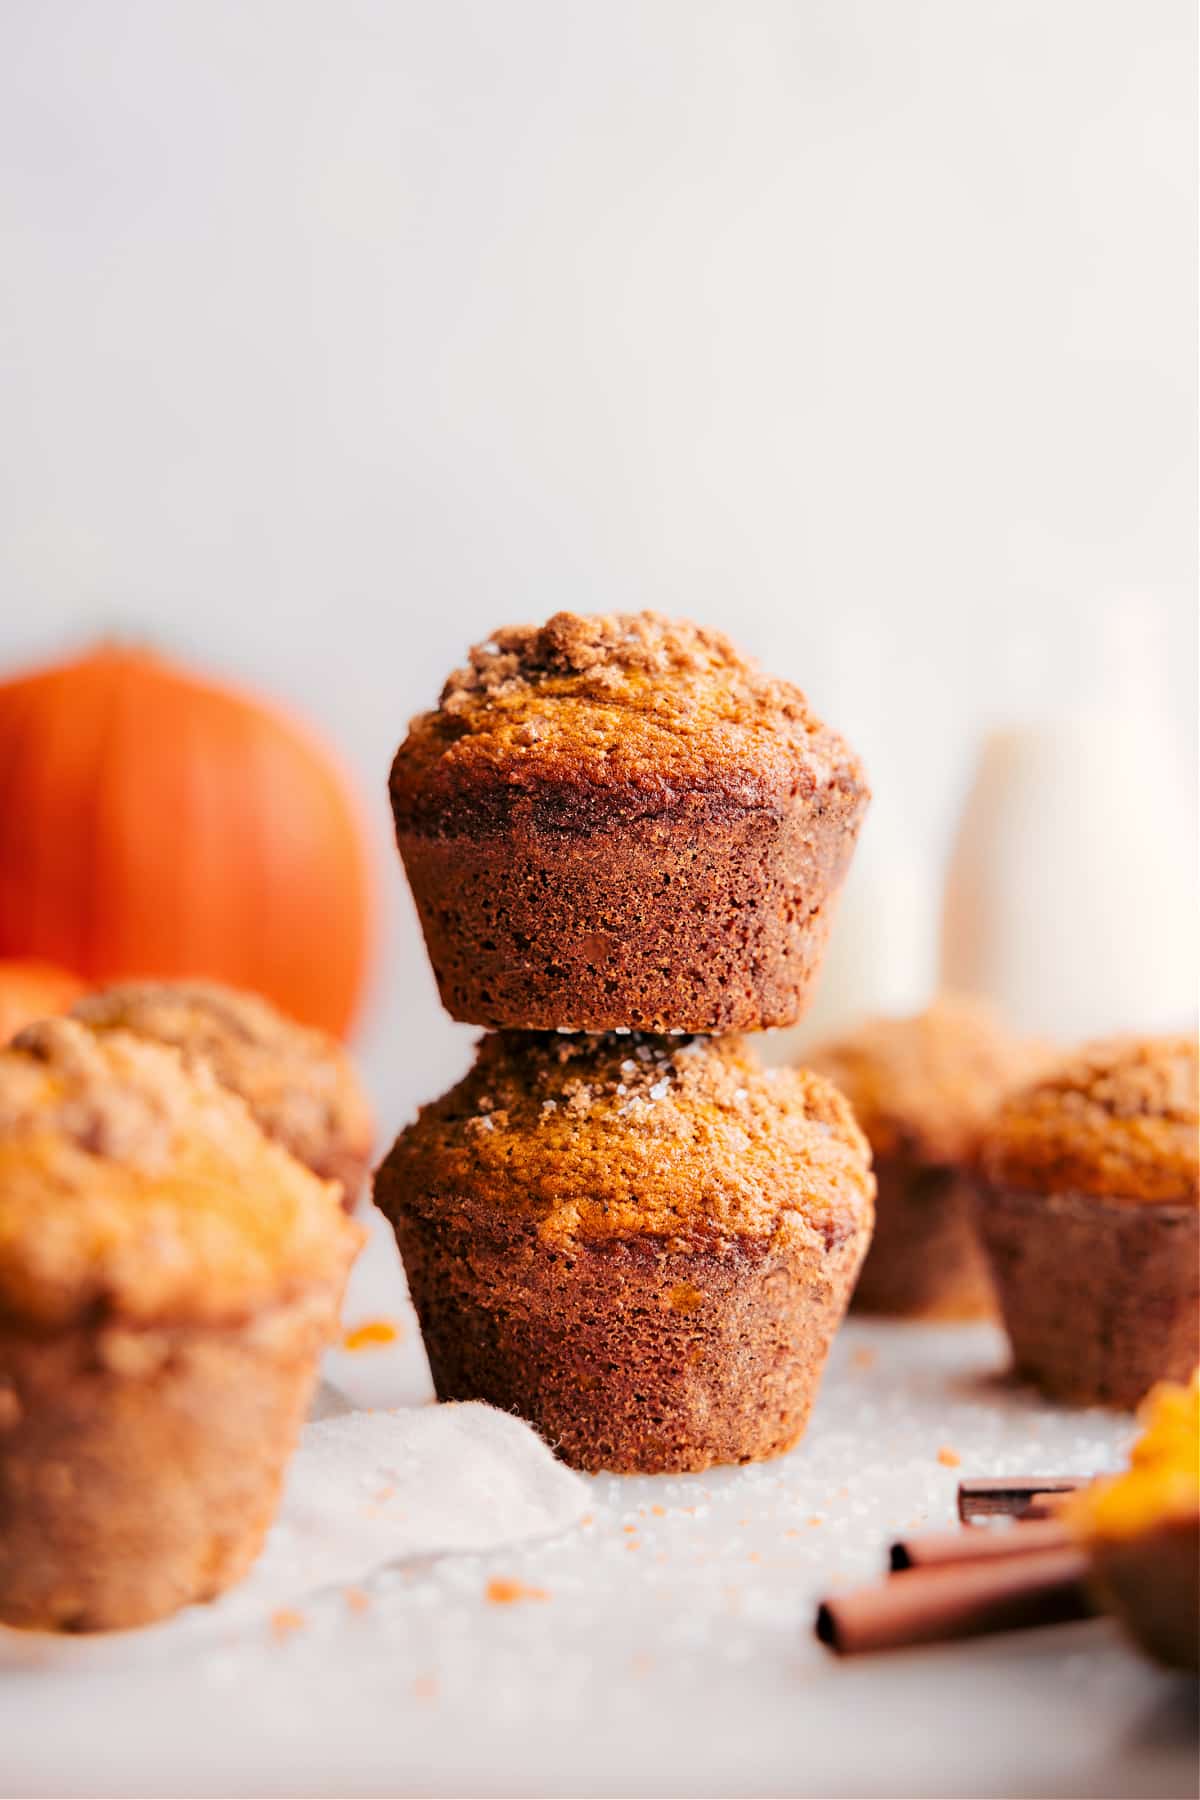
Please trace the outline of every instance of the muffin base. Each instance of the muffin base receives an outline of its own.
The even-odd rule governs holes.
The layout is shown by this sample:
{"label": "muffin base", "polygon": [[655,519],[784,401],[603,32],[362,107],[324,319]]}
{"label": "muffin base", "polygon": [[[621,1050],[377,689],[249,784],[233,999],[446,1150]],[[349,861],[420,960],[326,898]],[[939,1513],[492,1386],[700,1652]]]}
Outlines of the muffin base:
{"label": "muffin base", "polygon": [[[674,1250],[652,1239],[617,1240],[560,1250],[541,1243],[532,1221],[501,1218],[467,1204],[423,1214],[409,1208],[391,1214],[439,1397],[443,1400],[481,1399],[518,1414],[534,1426],[566,1462],[580,1469],[646,1473],[696,1470],[771,1457],[794,1446],[804,1430],[831,1342],[864,1251],[867,1228],[829,1247],[817,1233],[784,1248],[743,1240],[729,1249]],[[388,1213],[387,1191],[376,1197]]]}
{"label": "muffin base", "polygon": [[9,1324],[0,1327],[0,1622],[15,1627],[70,1631],[113,1629],[147,1624],[190,1602],[210,1599],[238,1580],[254,1562],[275,1513],[283,1479],[315,1382],[318,1351],[331,1335],[337,1311],[332,1297],[298,1299],[242,1327],[144,1329],[110,1325],[38,1336]]}
{"label": "muffin base", "polygon": [[1200,1353],[1200,1213],[1193,1207],[1114,1201],[1078,1194],[1044,1195],[1013,1189],[984,1190],[977,1213],[1018,1374],[1035,1382],[1050,1398],[1076,1404],[1100,1404],[1133,1409],[1157,1380],[1187,1381]]}
{"label": "muffin base", "polygon": [[777,810],[685,801],[668,812],[586,829],[563,829],[551,807],[451,836],[399,830],[397,838],[445,1008],[454,1018],[493,1028],[723,1032],[790,1024],[801,1015],[823,956],[832,906],[853,849],[865,797],[858,789],[835,789]]}
{"label": "muffin base", "polygon": [[1092,1546],[1094,1580],[1099,1596],[1146,1654],[1168,1667],[1191,1671],[1200,1669],[1200,1519],[1166,1521],[1143,1534],[1127,1540],[1102,1541]]}
{"label": "muffin base", "polygon": [[877,1182],[875,1230],[851,1303],[853,1311],[888,1316],[948,1320],[966,1320],[994,1316],[996,1305],[986,1260],[975,1229],[973,1188],[954,1168],[924,1166],[900,1155],[876,1157],[874,1165]]}

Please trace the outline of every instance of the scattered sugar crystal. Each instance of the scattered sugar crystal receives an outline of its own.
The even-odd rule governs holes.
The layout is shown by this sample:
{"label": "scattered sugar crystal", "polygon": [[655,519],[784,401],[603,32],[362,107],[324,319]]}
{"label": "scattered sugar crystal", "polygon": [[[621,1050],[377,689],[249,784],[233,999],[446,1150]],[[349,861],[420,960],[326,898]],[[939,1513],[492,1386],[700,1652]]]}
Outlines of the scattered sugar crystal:
{"label": "scattered sugar crystal", "polygon": [[655,1102],[665,1098],[669,1090],[670,1084],[668,1079],[664,1078],[652,1085],[649,1091],[649,1098]]}

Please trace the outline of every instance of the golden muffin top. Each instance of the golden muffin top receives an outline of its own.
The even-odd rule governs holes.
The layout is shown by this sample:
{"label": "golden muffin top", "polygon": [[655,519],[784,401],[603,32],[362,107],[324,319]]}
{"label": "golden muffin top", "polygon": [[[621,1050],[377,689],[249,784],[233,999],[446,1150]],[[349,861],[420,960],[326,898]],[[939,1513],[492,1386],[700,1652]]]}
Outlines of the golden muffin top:
{"label": "golden muffin top", "polygon": [[102,1312],[132,1323],[232,1322],[311,1287],[339,1288],[363,1235],[341,1210],[337,1185],[321,1181],[258,1130],[243,1102],[226,1091],[203,1064],[188,1069],[176,1052],[117,1031],[100,1037],[76,1021],[55,1019],[28,1027],[0,1056],[0,1314],[41,1326],[63,1326]]}
{"label": "golden muffin top", "polygon": [[993,1184],[1038,1192],[1069,1192],[1134,1202],[1196,1205],[1200,1199],[1198,1160],[1198,1061],[1196,1040],[1185,1036],[1149,1038],[1123,1037],[1090,1044],[1006,1100],[988,1129],[981,1150],[982,1166]]}
{"label": "golden muffin top", "polygon": [[598,1036],[505,1032],[483,1038],[471,1073],[401,1134],[377,1181],[377,1199],[384,1210],[437,1209],[462,1202],[535,1218],[542,1240],[555,1244],[648,1236],[663,1239],[667,1248],[710,1246],[721,1240],[818,1233],[830,1245],[872,1218],[874,1185],[867,1145],[842,1097],[824,1078],[800,1071],[763,1068],[745,1038],[661,1037],[622,1032]]}
{"label": "golden muffin top", "polygon": [[1153,1388],[1138,1410],[1142,1433],[1132,1450],[1130,1468],[1120,1475],[1096,1481],[1072,1498],[1065,1511],[1078,1533],[1090,1541],[1132,1538],[1165,1522],[1200,1518],[1200,1375],[1198,1371],[1189,1384],[1162,1383]]}
{"label": "golden muffin top", "polygon": [[983,1001],[947,994],[916,1016],[874,1018],[840,1037],[815,1047],[805,1060],[830,1078],[847,1098],[876,1156],[903,1154],[930,1167],[956,1165],[972,1158],[980,1131],[1004,1094],[1045,1061],[1045,1048],[1013,1036]]}
{"label": "golden muffin top", "polygon": [[772,803],[838,782],[865,790],[862,768],[845,742],[816,718],[798,688],[765,676],[719,632],[652,612],[584,617],[561,611],[541,627],[509,627],[471,651],[469,664],[448,678],[437,710],[416,717],[392,767],[391,788],[397,820],[414,822],[452,802],[504,795],[508,804],[553,800],[559,813],[600,793],[642,810],[662,809],[676,798],[675,790],[706,792],[739,806]]}
{"label": "golden muffin top", "polygon": [[368,1104],[348,1055],[332,1036],[288,1019],[260,996],[211,983],[191,982],[126,983],[86,996],[71,1013],[97,1032],[124,1031],[174,1047],[188,1058],[206,1061],[222,1085],[245,1100],[258,1125],[322,1178],[356,1182],[370,1157],[374,1129]]}

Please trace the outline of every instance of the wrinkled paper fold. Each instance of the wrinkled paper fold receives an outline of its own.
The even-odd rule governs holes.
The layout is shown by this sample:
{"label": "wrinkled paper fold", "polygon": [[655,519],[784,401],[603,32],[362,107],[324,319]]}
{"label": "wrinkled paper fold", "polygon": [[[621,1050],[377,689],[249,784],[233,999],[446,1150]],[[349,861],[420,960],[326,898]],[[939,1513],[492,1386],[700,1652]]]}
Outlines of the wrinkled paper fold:
{"label": "wrinkled paper fold", "polygon": [[383,1566],[455,1552],[486,1552],[560,1532],[580,1522],[590,1503],[586,1482],[560,1464],[531,1428],[513,1416],[481,1403],[444,1404],[394,1410],[345,1411],[329,1389],[323,1389],[290,1466],[282,1506],[259,1559],[244,1581],[212,1604],[188,1607],[170,1619],[138,1631],[73,1637],[0,1630],[0,1667],[124,1662],[242,1629],[323,1590],[362,1583]]}

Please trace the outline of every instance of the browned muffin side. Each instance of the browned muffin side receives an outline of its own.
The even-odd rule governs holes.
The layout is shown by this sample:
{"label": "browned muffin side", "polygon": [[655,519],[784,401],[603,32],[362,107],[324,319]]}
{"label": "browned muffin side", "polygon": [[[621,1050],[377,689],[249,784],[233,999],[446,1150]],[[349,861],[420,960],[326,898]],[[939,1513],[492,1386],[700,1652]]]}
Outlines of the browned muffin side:
{"label": "browned muffin side", "polygon": [[1192,1038],[1116,1039],[1090,1045],[1006,1101],[985,1135],[979,1156],[983,1180],[978,1216],[1018,1371],[1060,1400],[1133,1407],[1157,1380],[1186,1380],[1200,1355],[1200,1180],[1198,1176],[1197,1045]]}
{"label": "browned muffin side", "polygon": [[822,955],[831,914],[869,797],[862,768],[844,740],[814,717],[798,689],[764,676],[719,633],[652,613],[585,618],[559,612],[545,626],[504,629],[448,680],[438,710],[416,718],[392,765],[390,788],[398,841],[444,1004],[453,1017],[492,1027],[730,1031],[790,1023],[800,1015]]}
{"label": "browned muffin side", "polygon": [[135,1626],[220,1592],[246,1572],[262,1544],[315,1377],[319,1350],[335,1334],[341,1290],[362,1234],[338,1205],[338,1193],[265,1138],[240,1100],[227,1093],[204,1066],[187,1069],[175,1052],[119,1032],[99,1038],[76,1021],[60,1020],[31,1027],[0,1055],[0,1622],[27,1628],[90,1630]]}
{"label": "browned muffin side", "polygon": [[745,1040],[506,1033],[483,1039],[473,1071],[401,1135],[376,1176],[375,1199],[394,1226],[440,1398],[489,1400],[530,1420],[567,1461],[581,1468],[652,1472],[751,1461],[789,1449],[803,1431],[829,1347],[870,1236],[873,1188],[867,1147],[840,1095],[817,1075],[762,1068]]}
{"label": "browned muffin side", "polygon": [[851,1303],[856,1310],[899,1316],[958,1319],[986,1316],[994,1311],[994,1296],[973,1220],[972,1170],[980,1131],[1002,1096],[1046,1058],[1044,1048],[1015,1038],[982,1001],[946,994],[918,1016],[871,1019],[841,1037],[816,1047],[806,1059],[844,1092],[871,1146],[878,1188],[875,1233]]}
{"label": "browned muffin side", "polygon": [[369,1172],[374,1128],[368,1103],[348,1054],[332,1036],[291,1020],[258,995],[207,982],[144,982],[120,984],[89,995],[77,1003],[72,1014],[96,1031],[121,1030],[168,1045],[211,1066],[221,1084],[244,1099],[259,1126],[322,1179],[339,1181],[347,1209],[352,1208]]}

